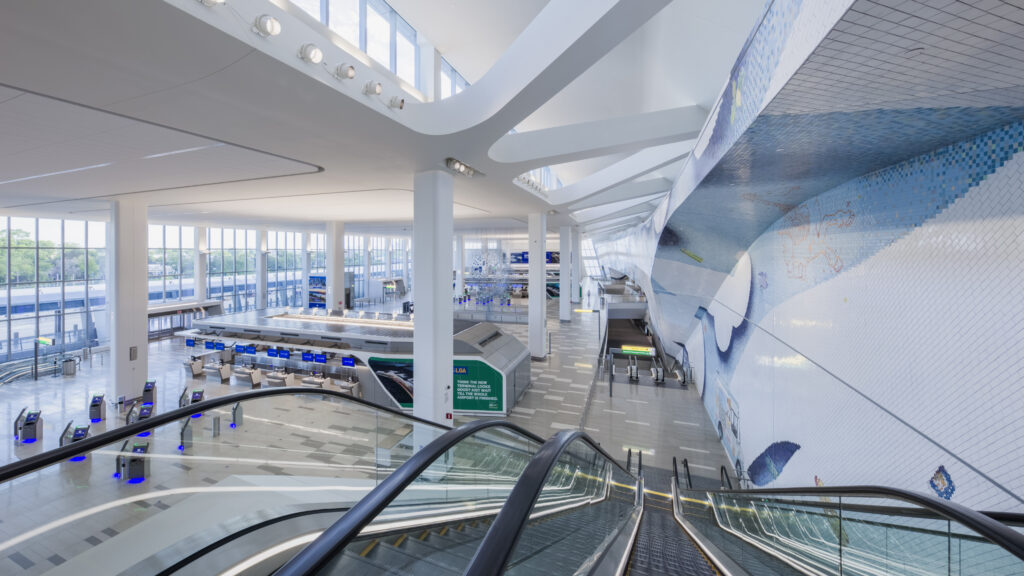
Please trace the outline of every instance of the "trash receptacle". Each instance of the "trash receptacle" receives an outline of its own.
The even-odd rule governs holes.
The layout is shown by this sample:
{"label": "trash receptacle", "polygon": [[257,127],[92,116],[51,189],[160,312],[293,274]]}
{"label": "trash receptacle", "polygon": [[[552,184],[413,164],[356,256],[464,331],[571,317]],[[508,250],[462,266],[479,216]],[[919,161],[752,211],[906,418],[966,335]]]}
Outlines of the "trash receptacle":
{"label": "trash receptacle", "polygon": [[68,358],[63,360],[62,367],[62,371],[64,376],[74,376],[76,373],[76,361],[72,358]]}

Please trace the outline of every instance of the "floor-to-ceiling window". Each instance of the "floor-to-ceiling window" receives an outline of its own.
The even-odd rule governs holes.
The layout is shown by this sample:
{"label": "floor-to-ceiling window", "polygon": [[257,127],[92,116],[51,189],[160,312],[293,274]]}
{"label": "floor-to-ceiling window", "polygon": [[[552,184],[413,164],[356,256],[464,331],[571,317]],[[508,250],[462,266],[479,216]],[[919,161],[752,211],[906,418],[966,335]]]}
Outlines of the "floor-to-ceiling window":
{"label": "floor-to-ceiling window", "polygon": [[346,274],[351,272],[353,276],[352,292],[351,296],[353,299],[365,297],[365,252],[364,237],[345,235],[345,268]]}
{"label": "floor-to-ceiling window", "polygon": [[592,241],[589,239],[583,239],[581,243],[582,261],[586,275],[590,277],[599,277],[603,276],[602,270]]}
{"label": "floor-to-ceiling window", "polygon": [[257,235],[254,230],[208,228],[209,251],[207,273],[207,298],[223,300],[225,312],[234,312],[254,309],[256,304],[256,265]]}
{"label": "floor-to-ceiling window", "polygon": [[387,238],[379,236],[369,238],[370,273],[370,278],[379,280],[384,279],[387,273],[386,251],[387,249]]}
{"label": "floor-to-ceiling window", "polygon": [[391,268],[388,275],[392,278],[403,278],[403,267],[405,256],[405,238],[392,238],[390,249],[390,262]]}
{"label": "floor-to-ceiling window", "polygon": [[148,236],[148,269],[149,283],[148,298],[149,302],[176,301],[194,298],[194,270],[195,248],[194,228],[190,226],[162,225],[150,225]]}
{"label": "floor-to-ceiling window", "polygon": [[268,237],[267,271],[268,275],[267,289],[268,293],[268,307],[289,306],[303,306],[302,254],[301,233],[294,232],[270,231]]}
{"label": "floor-to-ceiling window", "polygon": [[325,275],[327,271],[326,268],[326,236],[322,234],[313,233],[310,238],[310,244],[309,248],[311,252],[310,272],[314,275]]}
{"label": "floor-to-ceiling window", "polygon": [[105,291],[106,261],[106,224],[102,222],[8,217],[0,217],[0,362],[32,356],[38,340],[41,354],[69,351],[109,341],[109,326],[107,317]]}

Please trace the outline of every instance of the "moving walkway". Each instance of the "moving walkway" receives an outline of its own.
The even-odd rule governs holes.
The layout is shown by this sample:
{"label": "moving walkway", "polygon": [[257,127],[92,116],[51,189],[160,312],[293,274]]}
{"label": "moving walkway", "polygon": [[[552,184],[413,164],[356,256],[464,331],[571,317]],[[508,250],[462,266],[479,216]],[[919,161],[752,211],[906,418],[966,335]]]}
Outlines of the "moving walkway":
{"label": "moving walkway", "polygon": [[[202,401],[0,468],[0,494],[7,504],[0,550],[1,573],[218,574],[236,575],[377,574],[481,575],[500,574],[755,574],[1021,574],[1024,570],[1023,535],[994,518],[933,498],[881,488],[816,488],[767,491],[695,490],[688,481],[687,465],[666,487],[645,488],[644,471],[620,464],[584,433],[564,430],[546,440],[505,421],[476,421],[452,430],[327,389],[267,388]],[[128,457],[148,459],[144,476],[118,477],[113,462]],[[1011,514],[998,520],[1017,522]]]}

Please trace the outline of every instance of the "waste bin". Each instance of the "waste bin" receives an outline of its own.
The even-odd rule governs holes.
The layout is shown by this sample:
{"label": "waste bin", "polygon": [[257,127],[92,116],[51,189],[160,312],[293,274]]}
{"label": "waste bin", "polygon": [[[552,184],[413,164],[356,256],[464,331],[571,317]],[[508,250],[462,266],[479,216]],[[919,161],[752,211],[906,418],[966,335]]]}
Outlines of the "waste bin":
{"label": "waste bin", "polygon": [[76,373],[76,361],[72,358],[68,358],[63,360],[62,367],[62,372],[64,376],[74,376]]}

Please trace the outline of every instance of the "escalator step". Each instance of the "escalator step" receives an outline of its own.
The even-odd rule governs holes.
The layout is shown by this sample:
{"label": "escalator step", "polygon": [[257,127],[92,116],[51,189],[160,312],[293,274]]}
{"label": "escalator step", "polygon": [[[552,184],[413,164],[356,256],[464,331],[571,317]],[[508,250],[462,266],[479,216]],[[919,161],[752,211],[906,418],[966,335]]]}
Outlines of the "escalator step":
{"label": "escalator step", "polygon": [[637,536],[627,573],[632,576],[660,575],[679,576],[715,576],[718,572],[709,565],[703,555],[678,525],[671,514],[654,507],[646,507]]}

